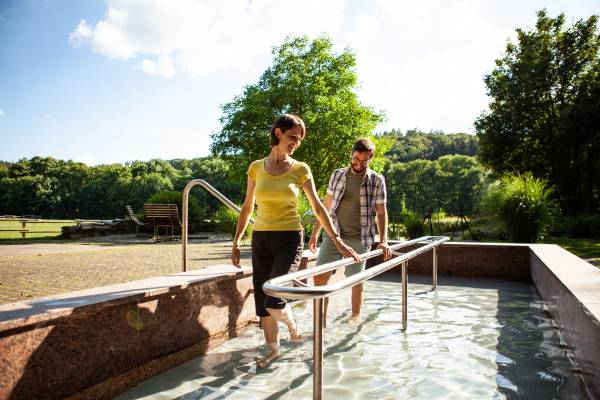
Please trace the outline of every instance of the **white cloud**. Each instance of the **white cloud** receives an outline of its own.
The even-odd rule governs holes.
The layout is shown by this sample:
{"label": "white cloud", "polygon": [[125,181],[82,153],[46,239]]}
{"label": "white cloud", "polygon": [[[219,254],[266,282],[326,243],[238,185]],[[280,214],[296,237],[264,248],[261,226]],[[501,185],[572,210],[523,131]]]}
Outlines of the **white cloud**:
{"label": "white cloud", "polygon": [[[388,121],[380,126],[380,130],[398,128],[404,130],[416,127],[423,129],[441,129],[447,132],[473,132],[472,124],[479,113],[486,108],[488,101],[483,80],[484,75],[494,67],[494,61],[504,50],[507,38],[512,35],[516,27],[525,26],[535,20],[534,12],[527,13],[520,11],[518,16],[510,15],[498,15],[496,6],[488,1],[457,0],[452,2],[437,0],[401,1],[386,0],[372,0],[362,13],[355,15],[345,38],[357,54],[357,70],[361,84],[360,96],[363,102],[387,113]],[[506,0],[510,3],[501,7],[517,9],[516,0]]]}
{"label": "white cloud", "polygon": [[238,68],[250,62],[254,57],[266,55],[274,44],[281,43],[285,36],[305,34],[315,36],[323,32],[334,32],[340,29],[343,21],[344,0],[323,1],[317,0],[305,0],[300,7],[296,1],[288,0],[271,1],[261,0],[256,1],[240,0],[221,1],[207,0],[179,0],[176,7],[169,0],[156,0],[141,2],[134,0],[109,0],[106,16],[92,27],[83,19],[69,36],[69,43],[75,47],[87,44],[95,51],[109,58],[141,59],[137,68],[152,75],[172,76],[178,71],[183,71],[191,75],[205,75],[224,68]]}
{"label": "white cloud", "polygon": [[1,108],[0,110],[0,116],[1,118],[4,114],[3,110]]}
{"label": "white cloud", "polygon": [[170,77],[174,76],[175,72],[175,68],[171,57],[166,55],[159,56],[157,61],[149,59],[144,59],[141,63],[141,69],[145,72],[150,75],[157,75],[165,77]]}

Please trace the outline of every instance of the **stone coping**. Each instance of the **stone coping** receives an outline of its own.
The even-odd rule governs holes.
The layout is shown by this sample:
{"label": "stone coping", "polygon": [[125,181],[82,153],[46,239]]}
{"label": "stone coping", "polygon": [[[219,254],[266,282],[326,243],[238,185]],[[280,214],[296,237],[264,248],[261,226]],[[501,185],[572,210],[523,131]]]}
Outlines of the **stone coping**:
{"label": "stone coping", "polygon": [[600,268],[596,267],[557,245],[553,244],[530,244],[530,249],[545,265],[563,285],[567,291],[571,293],[580,303],[580,307],[585,307],[594,317],[598,321],[600,321]]}
{"label": "stone coping", "polygon": [[128,282],[72,292],[33,300],[0,305],[0,335],[9,330],[43,322],[80,312],[91,306],[112,306],[122,303],[130,303],[146,298],[163,294],[175,290],[179,290],[198,283],[207,283],[231,276],[247,277],[253,273],[250,266],[235,267],[231,265],[224,264],[211,266],[200,270],[196,270]]}

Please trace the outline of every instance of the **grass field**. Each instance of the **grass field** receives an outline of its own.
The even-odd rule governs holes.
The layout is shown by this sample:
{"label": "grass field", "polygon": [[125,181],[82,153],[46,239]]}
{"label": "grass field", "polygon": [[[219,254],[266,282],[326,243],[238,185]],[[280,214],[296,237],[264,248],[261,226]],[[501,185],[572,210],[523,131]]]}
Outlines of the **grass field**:
{"label": "grass field", "polygon": [[593,264],[600,265],[600,240],[596,239],[585,239],[561,237],[550,237],[543,241],[546,243],[552,243],[560,246]]}

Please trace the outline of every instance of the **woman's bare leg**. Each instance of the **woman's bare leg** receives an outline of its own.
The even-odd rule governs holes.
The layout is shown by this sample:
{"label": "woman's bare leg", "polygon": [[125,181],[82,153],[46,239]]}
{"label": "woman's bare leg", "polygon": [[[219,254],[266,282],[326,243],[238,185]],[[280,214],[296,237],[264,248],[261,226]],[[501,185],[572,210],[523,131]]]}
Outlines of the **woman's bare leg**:
{"label": "woman's bare leg", "polygon": [[275,320],[283,322],[287,327],[289,331],[291,341],[298,341],[302,339],[302,336],[299,330],[299,328],[295,320],[290,306],[286,304],[285,308],[281,309],[275,309],[267,308],[267,310],[275,319]]}
{"label": "woman's bare leg", "polygon": [[265,317],[260,317],[261,324],[267,345],[269,346],[269,352],[266,357],[260,359],[257,363],[257,368],[264,368],[269,365],[269,363],[280,355],[279,348],[279,333],[277,324],[277,320],[272,315]]}

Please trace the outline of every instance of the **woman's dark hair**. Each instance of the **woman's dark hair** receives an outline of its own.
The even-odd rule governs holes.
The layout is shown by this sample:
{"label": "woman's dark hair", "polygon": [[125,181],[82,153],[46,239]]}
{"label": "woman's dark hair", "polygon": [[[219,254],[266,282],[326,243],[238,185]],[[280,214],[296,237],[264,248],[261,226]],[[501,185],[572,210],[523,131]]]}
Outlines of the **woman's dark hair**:
{"label": "woman's dark hair", "polygon": [[374,152],[376,148],[374,143],[367,139],[359,139],[354,144],[352,149],[352,153],[356,151],[360,153],[368,151]]}
{"label": "woman's dark hair", "polygon": [[298,125],[301,126],[303,137],[305,134],[306,130],[304,122],[301,118],[295,115],[291,114],[283,114],[275,121],[271,129],[271,146],[279,145],[279,138],[275,134],[275,129],[278,128],[284,133],[289,130]]}

